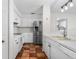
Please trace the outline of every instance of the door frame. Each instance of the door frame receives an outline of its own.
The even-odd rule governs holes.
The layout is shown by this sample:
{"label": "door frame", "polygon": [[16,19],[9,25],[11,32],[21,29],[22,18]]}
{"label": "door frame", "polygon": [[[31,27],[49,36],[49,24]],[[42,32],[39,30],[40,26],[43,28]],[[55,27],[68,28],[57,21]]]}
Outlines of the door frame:
{"label": "door frame", "polygon": [[[5,5],[3,5],[4,3],[4,1],[7,5],[6,9],[7,7],[7,11],[4,11],[7,13],[7,23],[6,21],[7,25],[7,37],[6,39],[8,40],[7,42],[7,48],[8,46],[7,50],[8,48],[7,52],[8,50],[7,54],[7,56],[8,54],[7,59],[9,59],[9,4],[9,0],[7,0],[7,3],[6,0],[2,0],[2,14],[3,14],[4,14],[3,12],[3,8],[5,8]],[[3,27],[4,23],[3,21],[2,21],[3,24],[2,25]],[[2,40],[4,40],[3,37],[3,35],[2,36]],[[2,15],[2,20],[3,20],[3,16],[4,15]],[[3,41],[2,43],[2,48],[3,46]],[[4,33],[5,35],[6,33],[6,32]],[[5,14],[4,17],[5,16],[6,16]],[[3,34],[3,30],[2,33]],[[2,29],[3,29],[4,28],[2,28]],[[3,53],[3,52],[2,51],[2,53]],[[3,58],[3,57],[2,56],[2,58]]]}

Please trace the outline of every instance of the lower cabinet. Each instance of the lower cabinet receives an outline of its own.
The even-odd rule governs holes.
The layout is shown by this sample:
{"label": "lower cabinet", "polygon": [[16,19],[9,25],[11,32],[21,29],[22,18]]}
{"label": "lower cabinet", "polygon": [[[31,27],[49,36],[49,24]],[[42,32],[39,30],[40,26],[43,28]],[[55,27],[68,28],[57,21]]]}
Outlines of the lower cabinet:
{"label": "lower cabinet", "polygon": [[[47,56],[48,56],[48,59],[77,59],[75,57],[72,56],[77,56],[75,54],[73,51],[69,50],[66,48],[61,46],[61,45],[58,44],[57,42],[54,41],[49,39],[49,38],[43,38],[43,49]],[[69,53],[66,53],[66,52],[69,52]],[[69,53],[71,53],[70,55]],[[63,50],[63,49],[65,49]],[[67,51],[65,52],[65,51]],[[72,55],[71,54],[72,54]]]}
{"label": "lower cabinet", "polygon": [[23,44],[22,43],[22,37],[20,35],[16,35],[18,36],[15,36],[14,45],[14,54],[15,58],[16,56],[19,52],[21,49]]}
{"label": "lower cabinet", "polygon": [[46,54],[48,57],[48,59],[52,58],[51,57],[50,53],[51,51],[50,47],[50,43],[48,39],[46,38],[42,38],[46,40],[43,40],[43,50]]}
{"label": "lower cabinet", "polygon": [[51,45],[51,51],[50,56],[51,54],[51,59],[71,59],[71,58],[59,49],[58,48],[57,46]]}

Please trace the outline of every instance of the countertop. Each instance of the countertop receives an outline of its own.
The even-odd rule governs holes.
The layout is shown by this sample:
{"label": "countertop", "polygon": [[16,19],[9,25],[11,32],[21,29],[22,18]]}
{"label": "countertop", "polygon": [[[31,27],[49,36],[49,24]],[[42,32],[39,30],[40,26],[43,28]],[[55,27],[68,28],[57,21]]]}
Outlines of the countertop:
{"label": "countertop", "polygon": [[46,36],[46,37],[51,38],[49,39],[55,41],[64,46],[70,49],[76,53],[76,40],[69,40],[64,38],[60,36],[59,37],[57,36],[48,36],[50,35]]}

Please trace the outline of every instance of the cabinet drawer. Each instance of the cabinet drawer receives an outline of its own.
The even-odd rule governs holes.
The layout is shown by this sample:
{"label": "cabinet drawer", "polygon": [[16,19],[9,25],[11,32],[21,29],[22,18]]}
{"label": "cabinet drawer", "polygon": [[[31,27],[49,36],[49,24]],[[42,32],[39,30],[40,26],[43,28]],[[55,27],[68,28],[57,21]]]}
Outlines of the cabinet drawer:
{"label": "cabinet drawer", "polygon": [[51,54],[50,52],[51,57],[50,55],[51,59],[73,59],[71,58],[65,54],[55,46],[51,46]]}
{"label": "cabinet drawer", "polygon": [[58,49],[63,53],[73,59],[76,59],[76,52],[75,52],[69,48],[69,49],[61,45],[59,45]]}
{"label": "cabinet drawer", "polygon": [[[53,49],[51,49],[52,51],[55,47],[55,49],[60,51],[61,53],[65,55],[71,59],[76,59],[76,53],[71,50],[67,48],[63,45],[60,44],[56,42],[53,42],[53,44],[51,46]],[[57,53],[58,53],[58,52],[57,51]],[[63,56],[63,55],[62,54],[62,56]]]}

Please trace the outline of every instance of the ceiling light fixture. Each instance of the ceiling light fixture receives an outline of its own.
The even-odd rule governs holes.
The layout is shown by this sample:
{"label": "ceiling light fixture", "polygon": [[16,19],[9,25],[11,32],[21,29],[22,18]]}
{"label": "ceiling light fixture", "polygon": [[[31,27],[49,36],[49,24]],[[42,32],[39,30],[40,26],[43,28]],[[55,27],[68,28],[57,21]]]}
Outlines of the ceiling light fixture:
{"label": "ceiling light fixture", "polygon": [[70,7],[73,7],[74,5],[71,1],[70,3]]}
{"label": "ceiling light fixture", "polygon": [[63,8],[65,8],[65,10],[69,10],[68,9],[67,5],[70,3],[70,7],[73,7],[74,3],[73,5],[72,0],[68,0],[62,7],[61,5],[61,12],[64,12],[64,10]]}
{"label": "ceiling light fixture", "polygon": [[68,7],[66,6],[64,6],[65,10],[68,10]]}
{"label": "ceiling light fixture", "polygon": [[64,10],[65,9],[61,8],[61,12],[64,12]]}

